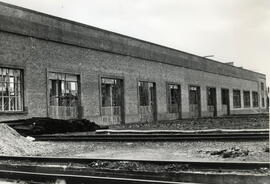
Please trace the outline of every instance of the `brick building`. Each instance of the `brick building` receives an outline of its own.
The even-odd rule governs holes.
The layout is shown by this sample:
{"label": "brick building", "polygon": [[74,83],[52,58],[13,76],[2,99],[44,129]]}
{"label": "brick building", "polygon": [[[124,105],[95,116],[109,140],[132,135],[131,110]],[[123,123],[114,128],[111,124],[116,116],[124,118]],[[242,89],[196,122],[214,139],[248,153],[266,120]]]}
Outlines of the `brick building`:
{"label": "brick building", "polygon": [[232,115],[230,114],[261,113],[266,111],[266,76],[262,74],[173,49],[93,27],[0,2],[0,121],[8,119],[17,119],[33,117],[49,117],[65,119],[72,118],[86,118],[101,124],[128,123],[132,122],[187,118]]}

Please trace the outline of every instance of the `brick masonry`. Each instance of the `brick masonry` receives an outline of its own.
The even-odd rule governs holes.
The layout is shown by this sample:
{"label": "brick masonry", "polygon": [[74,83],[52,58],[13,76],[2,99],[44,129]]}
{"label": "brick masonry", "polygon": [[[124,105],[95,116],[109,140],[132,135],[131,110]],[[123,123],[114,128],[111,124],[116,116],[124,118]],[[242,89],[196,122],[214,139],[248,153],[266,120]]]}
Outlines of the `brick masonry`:
{"label": "brick masonry", "polygon": [[[252,102],[250,108],[243,108],[243,90],[257,91],[260,96],[260,82],[265,82],[265,75],[219,63],[193,55],[170,49],[116,34],[110,33],[63,20],[30,11],[20,9],[0,3],[0,66],[5,67],[21,68],[24,72],[24,78],[25,102],[26,112],[14,114],[0,113],[0,120],[25,118],[32,117],[46,117],[48,114],[48,105],[47,101],[48,95],[47,83],[48,83],[47,75],[49,71],[77,74],[80,78],[81,94],[82,117],[96,122],[101,124],[100,101],[100,77],[105,76],[122,77],[124,81],[125,121],[127,123],[139,121],[138,108],[138,80],[144,80],[151,81],[156,83],[157,105],[157,116],[158,120],[165,120],[170,118],[167,109],[166,85],[168,82],[181,84],[182,117],[186,118],[190,117],[189,111],[188,90],[189,85],[198,85],[201,89],[201,109],[203,117],[208,116],[206,101],[206,87],[215,87],[217,90],[217,115],[221,116],[221,88],[228,88],[230,91],[230,104],[231,114],[256,113],[267,111],[261,107],[256,108],[252,107]],[[232,89],[241,89],[241,108],[233,109]],[[71,37],[79,31],[82,37]],[[19,20],[25,21],[25,24],[18,24]],[[33,23],[39,22],[38,26]],[[62,32],[58,28],[62,27]],[[5,24],[5,21],[10,24]]]}

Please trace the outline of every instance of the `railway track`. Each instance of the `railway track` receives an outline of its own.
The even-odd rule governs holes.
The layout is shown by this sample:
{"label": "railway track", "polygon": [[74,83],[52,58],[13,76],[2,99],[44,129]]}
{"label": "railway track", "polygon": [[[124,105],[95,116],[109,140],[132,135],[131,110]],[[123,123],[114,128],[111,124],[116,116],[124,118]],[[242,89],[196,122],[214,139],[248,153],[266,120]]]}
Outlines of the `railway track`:
{"label": "railway track", "polygon": [[143,133],[126,133],[104,134],[82,135],[45,135],[35,136],[36,141],[184,141],[207,140],[235,140],[233,141],[242,140],[269,140],[269,131],[264,131],[262,132],[244,132],[238,133],[240,132],[222,133],[153,133],[149,134]]}
{"label": "railway track", "polygon": [[172,161],[133,160],[105,159],[70,158],[26,157],[22,157],[0,156],[0,178],[17,179],[28,181],[35,181],[44,182],[62,180],[68,183],[95,183],[132,183],[136,184],[153,183],[203,183],[228,184],[226,183],[264,184],[269,183],[270,179],[269,174],[269,163],[263,162],[250,162],[246,163],[240,162],[206,162]]}
{"label": "railway track", "polygon": [[[103,184],[128,184],[126,183],[133,184],[186,184],[188,183],[186,182],[172,182],[168,181],[148,180],[137,179],[121,178],[109,177],[87,176],[80,175],[60,174],[45,173],[29,172],[14,171],[6,170],[0,170],[0,177],[8,179],[16,180],[33,182],[33,181],[37,182],[48,183],[48,182],[53,183],[74,183],[78,184],[82,183],[86,184],[88,183]],[[190,181],[188,184],[196,184],[194,183],[190,183]]]}

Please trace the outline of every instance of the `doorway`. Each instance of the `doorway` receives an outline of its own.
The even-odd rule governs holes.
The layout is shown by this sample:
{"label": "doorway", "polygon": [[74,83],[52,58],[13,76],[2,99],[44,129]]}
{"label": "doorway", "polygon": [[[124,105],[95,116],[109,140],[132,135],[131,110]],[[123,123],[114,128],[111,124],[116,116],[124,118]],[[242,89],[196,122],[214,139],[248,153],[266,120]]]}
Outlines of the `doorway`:
{"label": "doorway", "polygon": [[156,120],[156,84],[152,82],[141,81],[140,80],[138,84],[139,92],[139,111],[140,121],[143,122],[152,122]]}

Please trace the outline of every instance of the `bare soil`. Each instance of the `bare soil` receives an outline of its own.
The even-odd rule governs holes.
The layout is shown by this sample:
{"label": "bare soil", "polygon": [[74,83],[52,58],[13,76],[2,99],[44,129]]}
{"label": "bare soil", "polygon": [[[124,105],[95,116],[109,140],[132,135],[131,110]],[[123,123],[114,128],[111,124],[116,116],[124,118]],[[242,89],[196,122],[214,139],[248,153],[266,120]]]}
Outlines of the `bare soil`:
{"label": "bare soil", "polygon": [[[130,142],[61,142],[38,142],[39,146],[43,146],[46,151],[39,152],[38,156],[49,156],[72,157],[101,158],[133,159],[167,160],[199,160],[210,161],[208,160],[217,161],[254,161],[269,162],[269,152],[267,152],[267,148],[269,148],[267,141],[239,141],[235,142],[221,141],[186,141],[182,142],[138,142],[134,143]],[[212,154],[210,153],[226,150],[224,153],[228,154],[225,157],[221,154]]]}
{"label": "bare soil", "polygon": [[[171,142],[33,142],[18,134],[15,130],[4,124],[0,124],[0,155],[32,156],[42,156],[65,157],[75,157],[98,158],[138,159],[165,160],[203,160],[207,161],[211,160],[216,161],[256,161],[269,162],[269,145],[268,141],[234,141],[236,142],[228,141],[193,141]],[[219,154],[212,154],[214,153],[221,153]]]}

